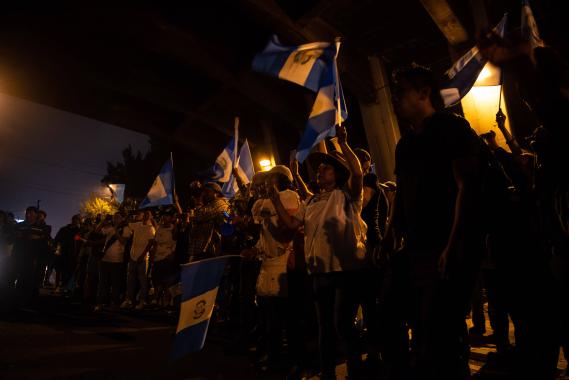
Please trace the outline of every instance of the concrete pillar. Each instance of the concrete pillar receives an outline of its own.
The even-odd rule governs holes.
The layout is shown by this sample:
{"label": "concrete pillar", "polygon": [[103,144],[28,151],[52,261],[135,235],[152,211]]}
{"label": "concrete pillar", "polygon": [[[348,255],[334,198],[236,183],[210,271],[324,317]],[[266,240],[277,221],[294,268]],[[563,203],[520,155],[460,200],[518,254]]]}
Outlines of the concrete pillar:
{"label": "concrete pillar", "polygon": [[395,148],[400,136],[399,126],[394,111],[391,98],[388,75],[382,62],[379,57],[369,57],[369,63],[375,100],[371,102],[359,101],[360,109],[372,159],[375,163],[378,177],[382,181],[394,180],[395,158]]}

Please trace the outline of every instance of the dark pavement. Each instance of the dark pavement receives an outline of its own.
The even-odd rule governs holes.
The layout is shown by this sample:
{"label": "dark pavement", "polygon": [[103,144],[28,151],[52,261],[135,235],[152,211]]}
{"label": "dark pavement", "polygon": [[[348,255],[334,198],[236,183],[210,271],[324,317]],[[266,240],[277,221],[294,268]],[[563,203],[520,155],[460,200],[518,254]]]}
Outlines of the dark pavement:
{"label": "dark pavement", "polygon": [[211,335],[203,351],[190,355],[179,362],[171,363],[168,359],[175,330],[177,315],[168,315],[164,312],[153,311],[131,312],[110,312],[94,313],[80,305],[61,298],[43,296],[37,307],[9,311],[4,308],[0,317],[0,379],[193,379],[233,379],[282,378],[262,374],[250,365],[250,361],[245,356],[225,355],[223,348],[228,341]]}
{"label": "dark pavement", "polygon": [[[231,347],[236,340],[236,334],[218,331],[219,327],[210,331],[205,347],[201,352],[192,354],[177,362],[170,362],[169,357],[177,320],[177,314],[151,310],[141,311],[120,311],[95,313],[89,308],[65,298],[45,294],[34,308],[7,309],[6,303],[0,304],[0,379],[206,379],[210,380],[237,379],[284,379],[286,372],[266,374],[251,365],[253,353],[230,353],[226,348]],[[487,354],[495,350],[493,344],[479,343],[473,347],[470,362],[473,373],[480,372],[480,379],[510,379],[505,372],[488,364]],[[345,364],[337,367],[337,374],[342,378],[345,373]],[[566,363],[560,360],[559,367],[565,369]]]}

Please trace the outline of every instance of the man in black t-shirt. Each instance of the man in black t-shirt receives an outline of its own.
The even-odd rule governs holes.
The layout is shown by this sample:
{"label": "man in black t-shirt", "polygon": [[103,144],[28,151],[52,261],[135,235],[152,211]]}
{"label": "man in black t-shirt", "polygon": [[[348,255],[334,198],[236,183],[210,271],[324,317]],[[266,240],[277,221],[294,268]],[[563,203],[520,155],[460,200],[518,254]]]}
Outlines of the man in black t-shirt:
{"label": "man in black t-shirt", "polygon": [[408,322],[413,331],[413,346],[418,378],[457,379],[469,379],[468,352],[465,318],[482,251],[482,243],[477,214],[481,194],[479,140],[464,118],[440,112],[442,103],[436,82],[429,70],[416,65],[396,73],[396,106],[399,116],[410,123],[411,130],[401,138],[396,149],[397,194],[393,221],[396,232],[404,241],[404,249],[398,253],[405,263],[399,275],[406,277],[406,302]]}

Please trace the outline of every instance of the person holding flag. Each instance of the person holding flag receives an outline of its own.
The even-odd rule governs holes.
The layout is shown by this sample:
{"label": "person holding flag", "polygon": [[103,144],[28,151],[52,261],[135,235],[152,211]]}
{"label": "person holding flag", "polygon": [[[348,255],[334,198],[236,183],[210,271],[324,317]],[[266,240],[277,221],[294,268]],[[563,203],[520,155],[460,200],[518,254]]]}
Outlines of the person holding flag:
{"label": "person holding flag", "polygon": [[335,379],[335,344],[337,332],[347,355],[348,376],[356,378],[361,375],[362,363],[358,335],[353,322],[356,315],[360,299],[359,295],[362,285],[360,272],[367,264],[365,256],[365,245],[366,227],[361,218],[363,195],[363,174],[359,161],[347,143],[347,134],[344,126],[337,126],[338,141],[342,151],[331,154],[314,152],[307,159],[317,171],[317,182],[321,192],[309,195],[309,199],[302,205],[297,213],[291,215],[281,200],[278,189],[273,189],[270,197],[281,222],[293,231],[304,226],[305,240],[305,256],[309,273],[311,274],[319,328],[319,348],[322,379]]}
{"label": "person holding flag", "polygon": [[201,206],[195,210],[195,214],[191,221],[190,241],[189,248],[189,258],[190,262],[218,256],[221,252],[221,238],[220,227],[228,216],[229,209],[229,205],[227,201],[223,196],[221,187],[216,182],[210,182],[203,185],[201,196]]}

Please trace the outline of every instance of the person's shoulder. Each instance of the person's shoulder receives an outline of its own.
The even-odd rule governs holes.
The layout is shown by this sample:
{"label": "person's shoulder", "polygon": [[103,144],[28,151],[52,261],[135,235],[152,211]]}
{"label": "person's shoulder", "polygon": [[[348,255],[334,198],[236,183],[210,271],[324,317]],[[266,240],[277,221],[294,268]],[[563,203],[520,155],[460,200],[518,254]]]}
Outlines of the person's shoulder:
{"label": "person's shoulder", "polygon": [[364,186],[369,187],[376,188],[378,185],[378,178],[376,174],[370,172],[365,175],[363,179]]}

